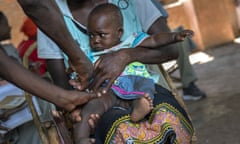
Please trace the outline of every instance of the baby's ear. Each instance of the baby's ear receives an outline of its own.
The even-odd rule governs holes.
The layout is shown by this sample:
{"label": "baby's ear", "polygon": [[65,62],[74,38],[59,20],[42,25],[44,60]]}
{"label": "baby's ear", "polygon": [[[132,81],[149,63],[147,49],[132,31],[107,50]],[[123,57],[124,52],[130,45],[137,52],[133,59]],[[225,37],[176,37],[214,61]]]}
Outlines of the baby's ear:
{"label": "baby's ear", "polygon": [[119,27],[118,30],[118,34],[119,38],[121,38],[123,34],[123,31],[124,33],[123,27]]}

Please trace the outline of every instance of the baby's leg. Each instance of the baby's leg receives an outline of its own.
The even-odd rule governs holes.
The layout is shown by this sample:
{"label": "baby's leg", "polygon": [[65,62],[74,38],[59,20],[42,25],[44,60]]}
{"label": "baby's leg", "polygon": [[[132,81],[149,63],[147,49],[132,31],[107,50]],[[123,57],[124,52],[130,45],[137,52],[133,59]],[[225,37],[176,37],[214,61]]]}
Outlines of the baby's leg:
{"label": "baby's leg", "polygon": [[115,102],[115,98],[116,99],[111,93],[107,93],[101,97],[90,101],[85,105],[84,106],[81,112],[81,121],[75,124],[74,125],[73,129],[74,137],[75,144],[91,144],[90,133],[90,127],[88,123],[89,118],[91,114],[97,114],[101,116],[103,113],[111,107],[112,107]]}
{"label": "baby's leg", "polygon": [[153,108],[153,104],[152,100],[149,95],[150,94],[144,94],[143,97],[142,97],[138,99],[133,100],[133,110],[130,117],[133,122],[136,122],[144,118]]}

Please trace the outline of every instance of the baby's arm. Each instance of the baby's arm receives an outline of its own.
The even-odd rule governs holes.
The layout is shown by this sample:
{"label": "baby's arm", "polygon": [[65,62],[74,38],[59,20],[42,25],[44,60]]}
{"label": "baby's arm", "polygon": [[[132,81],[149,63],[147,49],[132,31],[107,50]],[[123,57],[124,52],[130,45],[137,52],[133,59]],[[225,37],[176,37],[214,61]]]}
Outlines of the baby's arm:
{"label": "baby's arm", "polygon": [[163,32],[153,35],[150,36],[142,41],[142,43],[137,46],[139,46],[149,48],[158,48],[162,46],[174,43],[181,41],[182,41],[187,37],[192,37],[194,33],[192,30],[184,30],[180,32]]}

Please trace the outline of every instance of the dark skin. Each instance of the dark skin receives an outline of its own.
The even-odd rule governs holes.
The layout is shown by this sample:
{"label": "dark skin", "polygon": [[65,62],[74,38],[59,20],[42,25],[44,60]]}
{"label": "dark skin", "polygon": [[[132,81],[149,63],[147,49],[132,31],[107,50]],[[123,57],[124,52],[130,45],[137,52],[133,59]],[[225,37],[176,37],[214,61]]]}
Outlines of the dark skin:
{"label": "dark skin", "polygon": [[26,69],[15,61],[10,58],[4,54],[2,50],[0,50],[0,64],[1,70],[5,70],[4,71],[0,71],[0,75],[5,79],[10,82],[27,91],[34,95],[51,102],[64,109],[68,111],[71,111],[76,108],[76,106],[85,104],[86,103],[92,98],[96,98],[96,94],[89,94],[82,92],[64,90],[64,89],[58,87],[43,79]]}
{"label": "dark skin", "polygon": [[[88,85],[89,80],[92,76],[93,72],[93,68],[91,65],[91,63],[85,55],[81,50],[78,45],[74,40],[68,30],[66,26],[62,16],[54,0],[45,0],[41,1],[35,0],[18,0],[19,3],[23,9],[26,14],[33,20],[36,25],[52,39],[53,39],[60,48],[68,55],[71,62],[73,66],[73,68],[79,75],[80,79],[83,89],[85,89]],[[46,14],[41,14],[44,12],[49,12]],[[55,22],[57,22],[57,27]],[[58,32],[61,31],[61,33]]]}
{"label": "dark skin", "polygon": [[[96,97],[95,93],[89,94],[84,92],[70,91],[61,88],[54,85],[34,74],[12,59],[5,54],[2,50],[1,45],[0,46],[0,77],[1,77],[8,81],[29,92],[34,95],[51,102],[62,108],[66,110],[71,111],[78,105],[82,105],[89,101],[91,99]],[[6,16],[2,15],[1,14],[0,21],[0,41],[7,40],[11,38],[10,32],[11,28],[8,23],[7,18]]]}
{"label": "dark skin", "polygon": [[[158,50],[149,50],[145,48],[131,49],[127,49],[121,50],[117,52],[102,56],[98,63],[95,67],[95,80],[93,84],[94,89],[98,89],[99,84],[98,86],[97,82],[101,84],[104,80],[108,79],[110,82],[106,89],[102,92],[106,92],[110,87],[110,83],[120,74],[127,64],[133,61],[139,61],[143,63],[153,64],[154,63],[159,63],[165,62],[169,60],[175,59],[178,57],[178,53],[171,53],[173,52],[178,52],[173,50],[177,47],[172,47],[173,49],[169,48]],[[41,19],[48,20],[48,23],[53,25],[52,29],[57,29],[62,30],[67,28],[65,26],[61,16],[58,17],[58,9],[52,9],[50,6],[54,0],[17,0],[22,3],[22,7],[29,7],[29,9],[24,11],[29,15],[33,15],[31,16],[36,19],[35,21],[38,26],[52,38],[56,37],[52,40],[56,41],[61,49],[69,49],[69,51],[73,51],[72,55],[68,54],[72,61],[76,58],[77,62],[79,62],[78,55],[76,48],[76,46],[73,46],[75,42],[70,38],[69,40],[65,40],[69,35],[69,33],[60,34],[57,30],[51,33],[53,30],[45,25],[45,28],[43,21],[41,23]],[[82,12],[73,15],[76,19],[78,14],[80,16],[88,16],[89,11],[95,6],[91,3],[106,2],[108,1],[96,0],[94,2],[91,0],[68,0],[68,2],[74,2],[81,3],[82,7],[78,10]],[[167,27],[166,23],[162,22],[160,18],[152,25],[148,31],[150,34],[154,33],[158,33],[162,27]],[[85,85],[81,79],[81,85],[78,85],[74,80],[71,84],[76,86],[80,89],[84,89]],[[86,18],[81,17],[84,19],[78,21],[86,25]],[[41,7],[46,7],[46,5],[50,7],[48,10],[41,10]],[[74,10],[78,7],[73,5],[71,10],[74,14]],[[45,18],[41,16],[43,12],[46,13]],[[32,2],[36,2],[31,5],[24,5]],[[34,10],[34,9],[38,7],[38,10]],[[77,68],[77,72],[81,70]],[[87,75],[82,75],[79,73],[82,77]],[[59,26],[55,28],[56,24]],[[31,10],[30,7],[34,7]]]}
{"label": "dark skin", "polygon": [[112,92],[110,95],[109,91],[107,94],[103,94],[103,96],[97,99],[90,101],[82,108],[81,113],[81,119],[80,123],[75,123],[73,126],[74,129],[73,130],[75,144],[90,144],[90,140],[91,140],[89,137],[91,133],[91,126],[88,125],[89,117],[91,117],[91,114],[94,114],[100,116],[110,108],[117,102],[117,99]]}
{"label": "dark skin", "polygon": [[[87,85],[88,85],[86,81],[90,78],[92,72],[89,67],[83,72],[81,66],[91,65],[83,59],[81,50],[77,49],[77,45],[72,39],[68,32],[57,7],[54,1],[42,0],[43,1],[31,0],[18,0],[21,5],[24,9],[26,14],[28,14],[38,26],[42,30],[51,38],[58,44],[61,49],[66,52],[79,75],[81,84],[77,86],[81,90],[85,89]],[[119,75],[126,65],[133,61],[139,61],[143,63],[149,64],[160,63],[168,61],[174,59],[176,59],[178,55],[175,53],[171,53],[173,52],[171,48],[158,50],[154,49],[151,50],[144,48],[139,47],[138,49],[127,49],[121,50],[117,52],[102,56],[97,63],[94,68],[94,77],[95,79],[92,84],[93,89],[98,89],[101,83],[105,81],[105,80],[109,80],[109,83],[106,87],[102,92],[104,93],[108,91],[112,83]],[[75,19],[81,23],[81,24],[86,25],[87,21],[87,17],[90,12],[96,5],[108,2],[105,0],[94,0],[96,1],[88,0],[69,0],[68,3],[71,11]],[[159,32],[161,28],[163,23],[158,20],[149,28],[148,33],[150,34]],[[64,61],[58,60],[54,62],[54,66],[63,69],[65,69],[60,66],[56,66]],[[42,10],[46,11],[46,8],[50,14],[46,15],[42,15]],[[39,19],[48,19],[47,24]],[[61,35],[55,33],[61,29]],[[67,75],[63,73],[61,75],[63,78]],[[58,23],[58,27],[54,26],[57,21]],[[54,71],[50,70],[49,69],[50,73],[55,73]],[[82,65],[78,67],[78,65],[80,62]],[[109,64],[110,60],[113,64]],[[28,4],[31,4],[31,9],[30,7]],[[55,8],[53,10],[51,6]],[[57,79],[60,81],[62,79]]]}
{"label": "dark skin", "polygon": [[[178,55],[178,51],[176,46],[173,44],[158,48],[145,50],[147,49],[143,47],[139,47],[136,49],[124,49],[117,52],[105,55],[100,58],[97,63],[94,67],[94,80],[92,84],[95,89],[97,89],[103,81],[104,82],[107,78],[109,81],[109,85],[107,85],[105,89],[102,90],[103,93],[107,91],[110,87],[112,83],[120,73],[119,74],[120,69],[123,69],[125,65],[126,65],[133,61],[138,61],[147,64],[160,64],[166,62],[170,60],[177,59]],[[147,33],[151,35],[163,32],[170,32],[170,30],[168,26],[167,27],[166,19],[164,18],[159,18],[153,23],[147,32]],[[112,68],[111,66],[110,62],[111,64],[112,62]]]}
{"label": "dark skin", "polygon": [[[167,48],[162,48],[161,50],[157,49],[151,49],[151,50],[144,48],[140,47],[137,49],[125,49],[109,54],[103,56],[99,59],[94,68],[94,80],[92,84],[92,88],[97,90],[102,82],[109,79],[109,84],[102,91],[102,93],[106,93],[109,89],[112,83],[119,75],[122,72],[126,65],[133,61],[138,61],[149,64],[160,63],[168,61],[177,58],[177,54],[175,53],[173,54],[171,49],[175,47]],[[94,2],[86,0],[78,1],[72,0],[68,3],[74,17],[78,21],[83,24],[88,23],[86,18],[90,12],[96,5],[107,2],[107,1],[103,0],[95,1]],[[52,76],[55,80],[55,84],[59,85],[65,88],[70,88],[67,81],[68,77],[65,72],[65,68],[63,64],[63,60],[48,60],[48,69]],[[164,23],[159,19],[152,25],[148,31],[151,34],[155,32],[159,32],[159,24],[163,24],[165,28],[166,23]],[[70,84],[76,86],[79,90],[83,90],[85,87],[83,83],[79,84],[72,80]],[[62,41],[63,43],[62,37],[57,37],[58,41]],[[38,6],[42,6],[41,5],[43,1],[38,1]],[[74,116],[75,119],[81,119],[77,116]],[[75,49],[69,46],[68,49]],[[69,57],[74,57],[74,55],[69,55]],[[61,45],[60,48],[64,48]],[[161,25],[160,28],[163,26]],[[52,15],[49,16],[52,17]],[[55,74],[58,73],[58,75]]]}
{"label": "dark skin", "polygon": [[[88,30],[90,44],[91,48],[95,51],[101,51],[112,48],[121,42],[121,38],[124,30],[123,29],[122,21],[120,12],[121,13],[115,5],[107,4],[108,5],[103,5],[93,10],[93,12],[89,15],[87,28]],[[86,104],[83,108],[81,112],[81,122],[74,124],[74,138],[76,144],[86,144],[90,135],[90,128],[87,124],[89,118],[92,113],[100,115],[100,116],[110,108],[116,103],[117,99],[114,93],[107,94],[97,99],[92,100]],[[139,45],[143,47],[152,48],[158,48],[165,45],[182,41],[187,37],[192,37],[193,33],[191,30],[183,30],[182,32],[174,33],[167,33],[163,32],[155,35],[150,36],[142,41]],[[130,117],[133,122],[137,122],[146,116],[153,108],[152,100],[148,94],[144,94],[141,98],[128,101],[133,109],[132,113]]]}
{"label": "dark skin", "polygon": [[[94,67],[94,80],[92,84],[91,83],[92,88],[98,90],[101,83],[105,81],[105,80],[109,80],[109,84],[100,92],[105,93],[109,90],[109,89],[112,83],[119,75],[126,65],[133,61],[139,61],[148,64],[160,63],[175,59],[178,57],[177,50],[171,50],[176,48],[172,46],[168,46],[167,48],[161,48],[161,50],[149,50],[148,48],[146,55],[146,48],[140,47],[137,50],[133,49],[126,49],[113,53],[102,56],[101,57]],[[81,2],[77,0],[72,0],[68,2],[68,3],[73,15],[75,19],[81,23],[81,24],[86,25],[87,21],[86,22],[87,17],[90,12],[96,5],[107,2],[106,0],[90,1],[82,0]],[[159,32],[169,32],[169,28],[165,25],[167,24],[163,22],[159,19],[152,25],[148,31],[149,34],[155,34]],[[82,84],[77,84],[73,81],[72,84],[77,86],[81,91],[82,87],[83,89]],[[109,62],[113,62],[113,65],[110,65]],[[160,27],[158,26],[161,25]]]}
{"label": "dark skin", "polygon": [[[85,82],[90,78],[92,71],[88,66],[82,73],[83,68],[76,66],[80,63],[81,66],[87,66],[83,64],[91,65],[87,62],[80,62],[85,57],[81,57],[81,52],[75,42],[71,37],[65,25],[61,15],[58,8],[53,0],[40,0],[42,1],[34,0],[18,0],[18,1],[24,9],[25,13],[40,27],[42,31],[47,33],[47,35],[55,41],[62,50],[66,52],[74,66],[76,70],[82,79],[80,80],[80,84],[75,81],[71,81],[71,85],[75,86],[81,90],[85,89],[88,84],[85,84],[89,81]],[[102,56],[98,61],[94,67],[94,80],[92,84],[92,88],[97,90],[102,82],[109,79],[109,84],[100,92],[106,93],[110,87],[112,83],[119,75],[123,70],[127,64],[134,61],[138,61],[147,64],[151,64],[162,63],[177,58],[178,54],[172,52],[178,52],[174,50],[177,47],[171,46],[172,47],[157,49],[149,49],[140,47],[136,49],[125,49],[109,54]],[[97,5],[101,3],[106,3],[108,0],[68,0],[69,6],[74,17],[78,21],[84,25],[86,25],[87,21],[87,17],[91,10]],[[149,29],[148,32],[150,34],[158,33],[166,29],[167,25],[160,17]],[[63,60],[54,60],[54,64],[58,69],[54,70],[49,70],[52,75],[56,72],[62,72],[62,77],[58,78],[54,78],[65,84],[69,84],[66,82],[64,82],[60,79],[66,77],[65,69],[63,66]],[[43,11],[49,13],[45,15],[41,15]],[[47,24],[42,20],[41,19],[47,20]],[[74,119],[80,119],[77,115]],[[55,27],[57,23],[58,27]],[[62,33],[58,33],[59,30]],[[77,113],[78,111],[74,111]]]}
{"label": "dark skin", "polygon": [[[77,92],[79,91],[71,90],[66,90],[56,86],[43,79],[22,67],[19,63],[15,61],[11,58],[7,56],[6,55],[2,49],[0,44],[0,68],[1,66],[0,77],[4,77],[4,80],[0,81],[0,85],[8,84],[7,83],[7,81],[11,82],[24,90],[28,91],[29,92],[34,95],[53,103],[58,107],[66,110],[71,112],[72,110],[76,108],[76,106],[80,106],[83,105],[89,101],[89,100],[97,97],[95,93]],[[7,19],[4,15],[0,15],[0,41],[7,40],[11,38],[11,28],[8,23]],[[94,142],[94,140],[89,138],[89,142]]]}
{"label": "dark skin", "polygon": [[[176,46],[173,45],[175,44],[171,44],[160,48],[161,49],[154,49],[148,50],[147,55],[146,52],[146,48],[138,47],[136,52],[136,49],[123,49],[119,51],[105,55],[101,56],[101,57],[95,66],[94,76],[95,74],[95,80],[92,84],[94,88],[100,87],[98,86],[106,79],[112,80],[114,81],[118,76],[119,71],[123,70],[124,69],[126,65],[135,60],[138,60],[142,62],[149,63],[149,64],[160,63],[168,61],[173,59],[177,59],[178,55],[178,51]],[[163,32],[170,32],[170,30],[168,26],[167,27],[167,22],[165,18],[160,18],[152,24],[148,31],[148,34],[155,34]],[[72,85],[80,89],[81,87],[79,83],[75,81],[70,81]],[[109,82],[109,84],[104,90],[103,88],[103,93],[105,93],[110,87],[111,82]],[[80,119],[78,114],[77,115],[77,111],[73,114],[74,116],[72,117]],[[96,118],[98,115],[94,115],[96,116],[91,118],[97,119]]]}
{"label": "dark skin", "polygon": [[[82,52],[79,48],[78,44],[74,41],[66,26],[62,16],[54,0],[45,0],[41,1],[35,0],[18,0],[19,4],[20,4],[24,11],[34,22],[38,27],[57,43],[57,44],[66,54],[70,56],[70,60],[76,72],[78,72],[80,79],[78,79],[81,83],[81,89],[85,89],[88,85],[89,80],[92,76],[93,72],[93,67],[90,62]],[[60,69],[56,75],[51,75],[54,80],[54,83],[62,88],[71,89],[71,87],[68,83],[68,77],[65,72],[62,60],[57,60],[53,59],[51,60],[47,60],[47,67],[50,73],[54,73],[54,69]],[[72,111],[73,116],[79,113],[80,109]],[[79,121],[81,117],[74,117],[74,120]],[[41,14],[44,12],[49,12],[45,15]],[[90,125],[94,123],[91,119]],[[92,115],[96,118],[99,116]],[[55,22],[57,22],[57,28]],[[61,31],[61,33],[58,32]]]}

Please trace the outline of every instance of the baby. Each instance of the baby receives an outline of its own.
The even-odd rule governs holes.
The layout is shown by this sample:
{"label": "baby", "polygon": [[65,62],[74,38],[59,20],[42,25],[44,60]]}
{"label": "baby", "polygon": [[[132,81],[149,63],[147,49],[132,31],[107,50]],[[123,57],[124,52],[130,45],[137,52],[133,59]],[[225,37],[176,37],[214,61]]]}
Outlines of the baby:
{"label": "baby", "polygon": [[[133,62],[126,66],[126,67],[120,76],[116,79],[111,88],[111,91],[101,97],[97,99],[92,100],[87,104],[83,108],[81,112],[81,122],[74,124],[74,135],[75,143],[81,144],[80,143],[84,144],[88,143],[90,134],[90,128],[88,124],[88,121],[90,114],[97,114],[101,115],[116,103],[116,99],[125,101],[130,102],[130,106],[132,110],[130,118],[133,122],[137,122],[143,118],[152,110],[153,106],[152,101],[154,97],[155,88],[154,84],[156,81],[151,75],[148,71],[147,66],[139,62]],[[152,48],[158,48],[161,46],[177,42],[182,41],[187,37],[193,37],[193,31],[189,30],[184,30],[180,32],[174,33],[161,33],[154,35],[150,36],[143,32],[135,33],[129,36],[125,41],[120,41],[124,31],[123,26],[123,17],[118,7],[112,4],[107,4],[102,4],[93,9],[88,18],[88,24],[87,26],[90,44],[90,46],[92,49],[93,63],[97,62],[99,56],[126,48],[132,48],[143,47],[151,49]]]}

